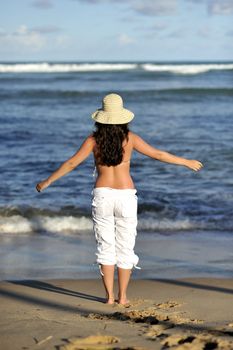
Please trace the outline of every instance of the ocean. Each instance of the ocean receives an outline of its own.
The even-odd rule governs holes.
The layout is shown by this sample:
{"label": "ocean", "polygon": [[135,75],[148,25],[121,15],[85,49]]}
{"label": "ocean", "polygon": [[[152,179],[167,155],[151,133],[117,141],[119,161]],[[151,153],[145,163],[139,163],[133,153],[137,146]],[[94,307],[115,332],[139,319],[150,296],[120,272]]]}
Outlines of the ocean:
{"label": "ocean", "polygon": [[92,230],[91,211],[91,193],[94,183],[93,171],[94,165],[92,156],[74,170],[53,184],[43,192],[38,193],[35,188],[36,184],[46,178],[77,151],[85,137],[93,131],[94,125],[90,115],[101,106],[102,97],[111,92],[119,93],[124,98],[124,106],[136,114],[129,128],[155,147],[183,157],[200,160],[205,166],[198,174],[186,168],[156,161],[135,152],[132,158],[131,171],[138,193],[139,202],[138,215],[138,233],[135,250],[139,257],[142,270],[134,270],[133,278],[138,278],[203,276],[232,277],[233,249],[233,62],[169,62],[60,62],[2,63],[0,65],[0,136],[1,142],[0,157],[1,171],[0,194],[0,279],[45,278],[99,278],[98,269],[95,264],[95,242]]}

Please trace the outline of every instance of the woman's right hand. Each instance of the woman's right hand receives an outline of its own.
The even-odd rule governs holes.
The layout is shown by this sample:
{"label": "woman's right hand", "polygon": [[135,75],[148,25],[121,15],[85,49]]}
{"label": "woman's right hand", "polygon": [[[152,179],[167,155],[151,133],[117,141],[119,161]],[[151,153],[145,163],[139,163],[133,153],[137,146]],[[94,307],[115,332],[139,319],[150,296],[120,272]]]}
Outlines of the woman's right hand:
{"label": "woman's right hand", "polygon": [[50,182],[47,180],[45,180],[41,182],[36,185],[36,189],[39,193],[40,192],[42,191],[50,185]]}
{"label": "woman's right hand", "polygon": [[204,166],[200,161],[194,160],[187,160],[186,164],[184,165],[187,167],[192,170],[197,171],[202,170],[200,169]]}

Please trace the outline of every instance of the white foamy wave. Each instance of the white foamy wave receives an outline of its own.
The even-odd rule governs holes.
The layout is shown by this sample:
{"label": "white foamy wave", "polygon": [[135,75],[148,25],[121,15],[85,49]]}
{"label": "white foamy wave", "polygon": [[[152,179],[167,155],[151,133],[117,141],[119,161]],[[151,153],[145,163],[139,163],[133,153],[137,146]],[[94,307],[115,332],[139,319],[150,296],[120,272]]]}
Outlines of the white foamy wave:
{"label": "white foamy wave", "polygon": [[43,62],[45,63],[32,63],[24,64],[26,63],[18,64],[0,64],[0,73],[56,73],[77,72],[100,71],[114,71],[135,69],[137,66],[137,64],[125,64],[117,63],[113,64],[103,63],[93,63],[73,64],[63,63],[59,64],[51,63]]}
{"label": "white foamy wave", "polygon": [[148,71],[159,72],[168,72],[178,74],[198,74],[207,72],[213,70],[233,70],[233,64],[178,64],[174,65],[168,64],[169,65],[149,64],[143,64],[142,66],[144,70]]}
{"label": "white foamy wave", "polygon": [[26,63],[4,64],[0,64],[0,73],[57,73],[80,72],[103,71],[117,71],[128,70],[141,69],[146,71],[157,72],[168,72],[178,74],[198,74],[207,72],[213,70],[233,70],[233,63],[205,64],[157,64],[147,63],[143,64],[131,63],[52,63],[44,62],[42,63]]}
{"label": "white foamy wave", "polygon": [[92,230],[93,225],[91,219],[85,217],[61,216],[52,217],[46,216],[37,216],[30,218],[26,218],[22,216],[18,215],[7,217],[0,217],[0,233],[15,234],[27,234],[44,231],[52,233],[75,233],[79,231],[88,230]]}
{"label": "white foamy wave", "polygon": [[[93,227],[92,219],[84,216],[80,217],[68,216],[52,216],[54,217],[37,215],[30,218],[27,218],[20,215],[14,215],[8,217],[4,216],[0,216],[0,233],[5,234],[29,234],[41,232],[55,233],[68,234],[74,234],[80,231],[92,231]],[[151,230],[151,231],[180,230],[190,230],[198,228],[196,224],[189,221],[189,219],[177,220],[161,219],[163,220],[156,220],[152,218],[139,218],[138,223],[138,230],[146,231]]]}
{"label": "white foamy wave", "polygon": [[164,219],[160,220],[155,220],[151,218],[143,218],[139,220],[138,225],[138,229],[144,231],[170,231],[175,230],[175,231],[196,229],[198,228],[196,223],[192,223],[189,219],[177,220]]}

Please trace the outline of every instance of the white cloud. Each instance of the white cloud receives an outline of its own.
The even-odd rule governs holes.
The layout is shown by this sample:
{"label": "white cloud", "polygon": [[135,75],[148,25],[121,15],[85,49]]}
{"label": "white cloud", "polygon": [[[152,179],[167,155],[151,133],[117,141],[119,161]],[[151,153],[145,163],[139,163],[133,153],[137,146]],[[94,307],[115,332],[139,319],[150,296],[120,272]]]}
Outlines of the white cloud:
{"label": "white cloud", "polygon": [[21,36],[27,35],[29,32],[26,26],[25,25],[21,25],[13,34]]}
{"label": "white cloud", "polygon": [[45,46],[46,42],[45,38],[43,38],[40,34],[35,31],[32,31],[28,29],[26,25],[21,25],[13,32],[7,32],[2,30],[1,32],[0,39],[0,44],[2,48],[2,51],[15,51],[25,49],[29,49],[33,51],[38,51],[43,47]]}
{"label": "white cloud", "polygon": [[59,28],[50,26],[46,27],[38,27],[33,29],[29,29],[26,25],[23,24],[14,31],[10,32],[6,32],[3,28],[0,28],[0,41],[1,53],[5,55],[9,55],[15,58],[27,55],[34,54],[38,55],[39,53],[43,54],[47,49],[47,52],[59,52],[72,46],[72,42],[70,37],[63,34],[49,36],[50,33],[59,32]]}
{"label": "white cloud", "polygon": [[131,44],[135,43],[135,40],[127,35],[128,34],[123,33],[119,35],[117,39],[119,44],[122,46],[127,46]]}

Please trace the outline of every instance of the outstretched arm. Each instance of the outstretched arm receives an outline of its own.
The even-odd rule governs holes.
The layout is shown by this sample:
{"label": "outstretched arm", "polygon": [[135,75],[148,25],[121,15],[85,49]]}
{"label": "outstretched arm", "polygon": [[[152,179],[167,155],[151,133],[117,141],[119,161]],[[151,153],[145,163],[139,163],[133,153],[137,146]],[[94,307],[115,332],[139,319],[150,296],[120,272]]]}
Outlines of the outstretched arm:
{"label": "outstretched arm", "polygon": [[140,137],[132,132],[133,138],[133,148],[137,151],[141,153],[154,159],[156,159],[162,162],[185,166],[191,169],[192,170],[196,171],[200,170],[203,166],[203,165],[200,161],[188,159],[176,156],[172,154],[165,151],[160,150],[153,147],[147,143]]}
{"label": "outstretched arm", "polygon": [[73,170],[88,157],[93,150],[94,146],[94,140],[92,136],[90,136],[86,138],[86,139],[80,147],[78,151],[70,158],[67,160],[55,171],[45,180],[37,184],[36,187],[37,191],[39,192],[46,188],[54,182],[63,176],[67,174]]}

